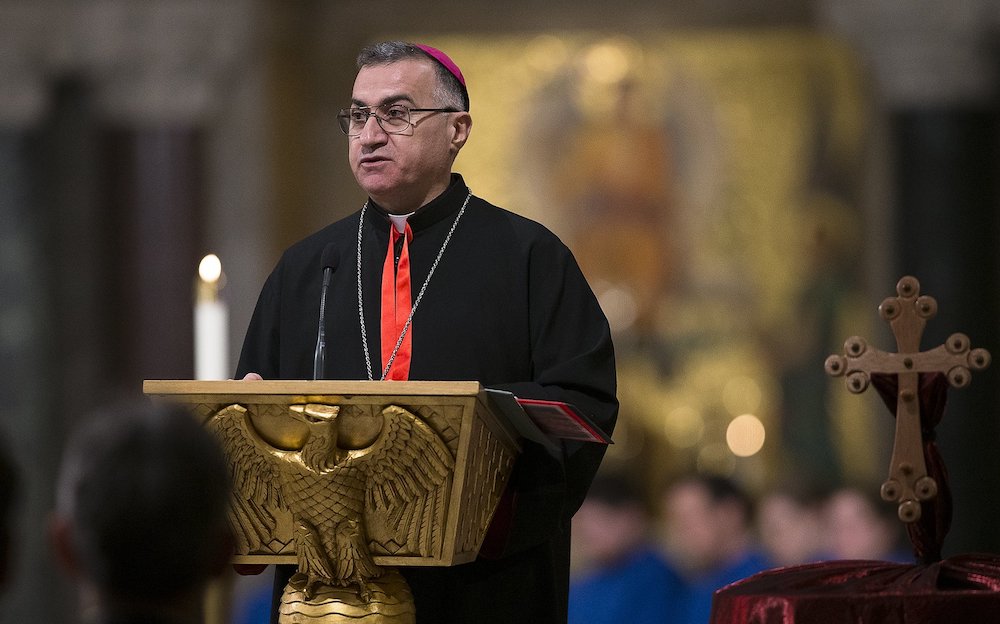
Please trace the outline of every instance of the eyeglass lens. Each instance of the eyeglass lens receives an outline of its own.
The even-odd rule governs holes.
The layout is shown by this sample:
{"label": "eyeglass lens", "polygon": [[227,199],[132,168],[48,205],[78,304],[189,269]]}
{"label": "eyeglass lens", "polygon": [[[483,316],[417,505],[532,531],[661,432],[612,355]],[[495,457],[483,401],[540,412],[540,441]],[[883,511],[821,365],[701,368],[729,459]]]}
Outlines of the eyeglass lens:
{"label": "eyeglass lens", "polygon": [[341,129],[350,136],[355,136],[361,133],[370,116],[374,116],[377,122],[386,133],[398,133],[406,130],[410,124],[409,108],[398,104],[387,104],[376,107],[354,107],[342,110],[338,115]]}

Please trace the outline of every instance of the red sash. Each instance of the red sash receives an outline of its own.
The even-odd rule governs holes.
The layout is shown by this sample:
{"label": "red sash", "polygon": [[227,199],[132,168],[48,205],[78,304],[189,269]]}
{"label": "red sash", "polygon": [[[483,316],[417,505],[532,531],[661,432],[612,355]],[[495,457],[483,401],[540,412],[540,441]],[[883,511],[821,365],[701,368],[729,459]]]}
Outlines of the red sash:
{"label": "red sash", "polygon": [[[390,234],[387,252],[383,268],[381,294],[381,337],[382,371],[387,366],[411,311],[411,287],[408,245],[413,236],[408,222],[405,227],[405,237],[394,226],[390,224]],[[386,380],[408,380],[412,346],[412,322],[392,361],[391,368],[385,376]],[[394,255],[395,247],[400,237],[404,237],[397,265]]]}

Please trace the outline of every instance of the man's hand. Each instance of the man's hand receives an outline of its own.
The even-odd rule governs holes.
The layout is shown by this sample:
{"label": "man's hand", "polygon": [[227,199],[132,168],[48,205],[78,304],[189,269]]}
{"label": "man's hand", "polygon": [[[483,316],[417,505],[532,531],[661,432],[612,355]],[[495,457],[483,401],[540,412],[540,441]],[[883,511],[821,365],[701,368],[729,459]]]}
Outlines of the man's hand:
{"label": "man's hand", "polygon": [[244,381],[261,381],[263,380],[262,376],[255,372],[248,372],[243,378]]}

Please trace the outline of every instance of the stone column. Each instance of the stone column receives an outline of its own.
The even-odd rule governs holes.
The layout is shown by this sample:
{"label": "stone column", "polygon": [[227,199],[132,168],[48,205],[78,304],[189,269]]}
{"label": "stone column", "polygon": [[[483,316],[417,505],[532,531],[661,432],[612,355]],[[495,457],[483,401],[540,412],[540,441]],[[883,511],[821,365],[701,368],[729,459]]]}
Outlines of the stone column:
{"label": "stone column", "polygon": [[244,0],[205,3],[194,0],[139,3],[121,1],[93,3],[80,17],[77,33],[80,51],[98,84],[97,104],[105,121],[107,154],[108,201],[115,208],[121,258],[119,280],[123,325],[119,341],[126,347],[119,362],[119,374],[131,384],[151,377],[186,378],[193,377],[192,326],[192,283],[199,258],[206,253],[206,225],[213,222],[209,208],[206,143],[217,121],[229,105],[229,93],[253,57],[254,3]]}
{"label": "stone column", "polygon": [[[70,296],[57,300],[54,284],[60,275],[60,249],[49,228],[54,216],[48,200],[60,192],[38,174],[43,161],[50,171],[57,166],[46,157],[46,137],[39,131],[53,103],[47,70],[49,65],[46,28],[52,23],[53,11],[26,3],[0,3],[0,118],[0,350],[0,431],[20,468],[20,493],[14,508],[14,546],[10,552],[10,573],[2,590],[5,599],[0,621],[6,624],[27,621],[68,621],[71,599],[50,561],[43,527],[52,503],[52,485],[62,441],[60,416],[63,366],[74,360],[72,346],[59,342],[56,305],[70,306],[76,301]],[[74,285],[63,282],[62,294],[72,295]],[[67,137],[80,138],[79,134],[62,125]],[[81,319],[88,310],[77,309]],[[61,126],[54,118],[52,127]],[[60,153],[69,157],[70,149]]]}
{"label": "stone column", "polygon": [[[21,539],[0,622],[69,621],[77,606],[61,575],[52,568],[42,528],[53,500],[53,483],[65,430],[93,406],[123,392],[138,396],[143,377],[192,377],[192,283],[205,240],[218,240],[228,221],[216,217],[219,195],[212,193],[209,175],[228,166],[228,175],[256,176],[212,157],[220,149],[212,133],[242,121],[230,119],[236,93],[252,92],[242,75],[256,64],[257,0],[90,0],[4,0],[0,5],[0,253],[0,395],[3,425],[27,477],[19,511]],[[230,133],[229,144],[242,138]]]}

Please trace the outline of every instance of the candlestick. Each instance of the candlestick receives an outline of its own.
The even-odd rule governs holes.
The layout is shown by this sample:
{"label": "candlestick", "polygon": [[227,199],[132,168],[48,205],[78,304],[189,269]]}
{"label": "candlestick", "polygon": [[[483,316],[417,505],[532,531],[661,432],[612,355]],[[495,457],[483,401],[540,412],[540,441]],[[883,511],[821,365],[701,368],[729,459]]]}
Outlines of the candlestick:
{"label": "candlestick", "polygon": [[195,378],[199,380],[218,380],[230,378],[231,373],[228,364],[228,308],[219,297],[219,292],[224,282],[224,276],[219,258],[214,254],[209,254],[203,258],[199,265],[194,315],[195,333]]}

